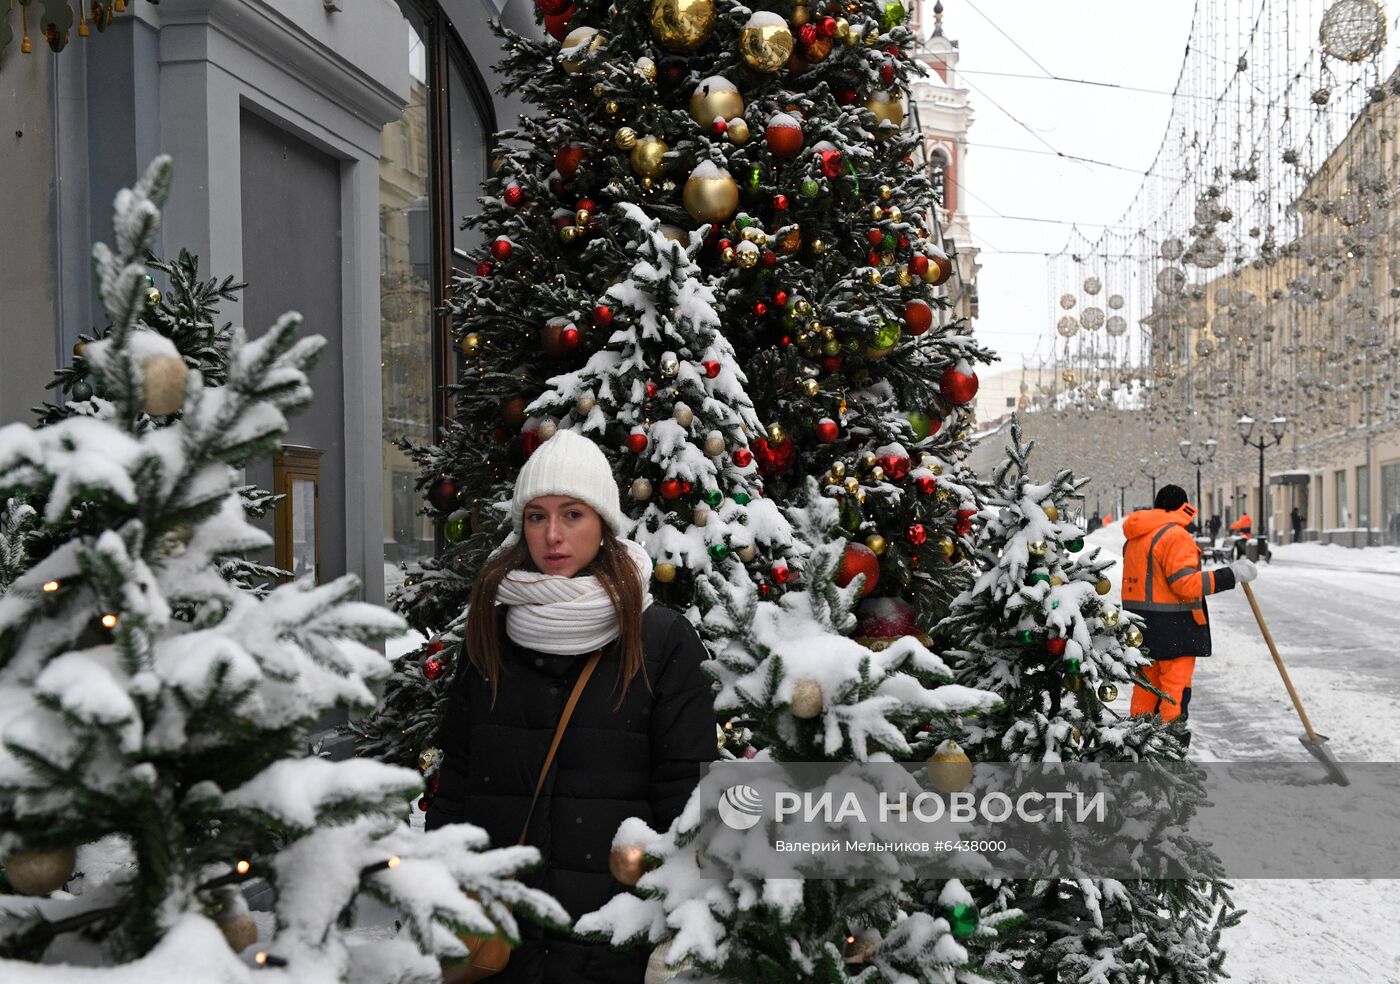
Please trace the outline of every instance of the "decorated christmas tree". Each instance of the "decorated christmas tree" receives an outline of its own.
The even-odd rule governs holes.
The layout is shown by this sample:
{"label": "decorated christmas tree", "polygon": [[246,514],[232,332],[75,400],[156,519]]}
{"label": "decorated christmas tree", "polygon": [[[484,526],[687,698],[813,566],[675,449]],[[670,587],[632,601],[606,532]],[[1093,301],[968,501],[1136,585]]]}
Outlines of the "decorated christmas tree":
{"label": "decorated christmas tree", "polygon": [[[97,413],[66,415],[35,430],[18,423],[0,429],[0,495],[44,504],[20,523],[62,526],[81,510],[83,526],[38,561],[18,570],[0,598],[0,978],[13,983],[71,981],[75,965],[109,968],[112,980],[201,980],[398,981],[440,979],[439,960],[466,954],[459,932],[518,934],[517,916],[559,924],[568,918],[556,902],[511,877],[537,857],[532,849],[485,850],[485,834],[467,825],[421,835],[406,824],[405,799],[418,784],[415,772],[369,761],[332,762],[307,753],[315,720],[335,707],[364,707],[388,665],[375,647],[403,628],[397,616],[359,601],[356,579],[285,584],[261,597],[220,576],[219,558],[268,545],[268,537],[246,523],[233,463],[271,450],[286,429],[286,415],[312,399],[305,374],[325,340],[296,338],[300,318],[289,313],[257,341],[235,329],[226,340],[224,385],[207,387],[199,369],[188,372],[174,401],[149,368],[180,356],[169,338],[140,324],[147,302],[143,256],[155,232],[171,175],[168,159],[158,159],[135,187],[116,199],[116,248],[94,247],[95,269],[111,330],[85,347],[86,370],[105,401]],[[262,885],[271,908],[262,926],[249,914],[242,889]],[[158,428],[149,417],[179,416]]]}
{"label": "decorated christmas tree", "polygon": [[[965,736],[935,750],[940,760],[1000,763],[1078,763],[1133,766],[1152,777],[1158,797],[1190,793],[1171,766],[1184,756],[1179,730],[1154,717],[1126,717],[1113,706],[1121,690],[1142,679],[1141,670],[1149,661],[1137,619],[1108,602],[1113,587],[1105,572],[1115,562],[1086,547],[1083,530],[1069,519],[1070,500],[1087,481],[1061,469],[1047,483],[1033,480],[1028,462],[1033,443],[1023,443],[1019,420],[1013,417],[1007,458],[996,468],[977,516],[976,582],[957,599],[943,627],[959,647],[947,655],[959,683],[998,694],[1002,706],[961,724]],[[1009,928],[1000,946],[1026,980],[1090,980],[1124,984],[1147,981],[1205,982],[1221,978],[1220,932],[1238,921],[1224,884],[1212,878],[1220,863],[1206,847],[1188,837],[1175,836],[1169,848],[1199,879],[1056,879],[992,881],[969,886],[983,909],[1014,908],[1026,916]],[[1074,835],[1102,836],[1070,828],[1061,856],[1101,844],[1072,844]]]}

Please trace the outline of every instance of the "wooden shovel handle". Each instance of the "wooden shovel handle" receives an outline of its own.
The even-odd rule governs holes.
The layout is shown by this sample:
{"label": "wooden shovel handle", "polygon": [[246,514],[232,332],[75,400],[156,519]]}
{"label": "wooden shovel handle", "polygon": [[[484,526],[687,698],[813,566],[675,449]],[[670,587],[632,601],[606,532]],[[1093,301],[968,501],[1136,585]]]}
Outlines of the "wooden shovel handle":
{"label": "wooden shovel handle", "polygon": [[1247,582],[1240,581],[1262,634],[1308,736],[1309,740],[1316,741],[1316,736],[1289,675],[1285,667],[1250,586]]}

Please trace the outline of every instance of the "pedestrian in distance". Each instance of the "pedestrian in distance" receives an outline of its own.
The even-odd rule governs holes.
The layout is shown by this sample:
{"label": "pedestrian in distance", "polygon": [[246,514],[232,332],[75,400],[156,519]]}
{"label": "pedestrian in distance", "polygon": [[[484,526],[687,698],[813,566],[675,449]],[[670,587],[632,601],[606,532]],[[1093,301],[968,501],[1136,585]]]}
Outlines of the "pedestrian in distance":
{"label": "pedestrian in distance", "polygon": [[[440,786],[426,816],[428,829],[465,821],[485,829],[493,847],[522,843],[539,849],[542,864],[521,879],[548,892],[576,919],[627,889],[610,873],[609,854],[619,824],[636,816],[658,831],[666,831],[685,806],[706,763],[718,758],[713,687],[701,664],[708,656],[696,631],[682,615],[650,600],[651,559],[642,546],[621,537],[625,521],[612,468],[595,442],[563,429],[536,449],[517,477],[512,502],[514,533],[478,573],[470,599],[462,663],[451,686],[439,745],[444,755]],[[493,982],[507,984],[642,984],[649,954],[643,950],[620,950],[521,920],[522,940]],[[538,782],[561,718],[567,722],[536,800]]]}
{"label": "pedestrian in distance", "polygon": [[1103,527],[1103,520],[1098,511],[1095,511],[1088,521],[1086,532],[1092,533]]}
{"label": "pedestrian in distance", "polygon": [[1221,517],[1217,512],[1211,515],[1208,524],[1208,529],[1212,548],[1214,546],[1222,524]]}
{"label": "pedestrian in distance", "polygon": [[1303,519],[1298,507],[1294,506],[1291,511],[1290,516],[1292,526],[1293,536],[1292,542],[1297,543],[1301,541],[1303,528]]}
{"label": "pedestrian in distance", "polygon": [[1158,491],[1152,509],[1136,511],[1123,520],[1125,543],[1122,594],[1122,608],[1143,618],[1144,644],[1152,661],[1144,674],[1152,689],[1136,684],[1130,704],[1131,715],[1160,714],[1165,721],[1187,720],[1196,660],[1212,654],[1206,596],[1234,588],[1238,582],[1249,582],[1257,576],[1257,566],[1245,557],[1208,572],[1202,569],[1200,548],[1186,530],[1197,514],[1182,487],[1169,484]]}

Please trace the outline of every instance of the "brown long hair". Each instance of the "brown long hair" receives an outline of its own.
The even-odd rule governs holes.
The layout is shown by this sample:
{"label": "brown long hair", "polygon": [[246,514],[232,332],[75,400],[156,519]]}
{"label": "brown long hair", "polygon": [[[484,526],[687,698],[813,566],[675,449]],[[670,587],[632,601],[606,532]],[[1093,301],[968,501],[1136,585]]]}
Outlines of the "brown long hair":
{"label": "brown long hair", "polygon": [[[614,709],[621,706],[631,682],[640,671],[645,679],[641,624],[642,603],[645,586],[622,541],[604,524],[602,544],[597,555],[583,571],[595,576],[609,596],[617,616],[619,628],[618,650],[620,656],[618,676],[622,690]],[[536,570],[523,535],[514,546],[499,553],[485,564],[476,579],[471,593],[464,645],[471,665],[491,684],[493,707],[496,699],[502,670],[495,605],[499,585],[510,571],[520,569]]]}

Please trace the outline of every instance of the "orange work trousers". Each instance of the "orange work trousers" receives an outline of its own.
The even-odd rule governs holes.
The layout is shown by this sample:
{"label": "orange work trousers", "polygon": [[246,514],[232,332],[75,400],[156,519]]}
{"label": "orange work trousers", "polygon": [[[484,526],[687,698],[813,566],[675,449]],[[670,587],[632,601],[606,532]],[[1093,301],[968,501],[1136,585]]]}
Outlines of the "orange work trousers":
{"label": "orange work trousers", "polygon": [[1163,693],[1168,695],[1176,703],[1170,703],[1160,698],[1157,694],[1138,685],[1134,686],[1130,707],[1130,715],[1136,716],[1160,713],[1165,721],[1170,722],[1184,715],[1188,707],[1196,657],[1184,656],[1154,662],[1145,669],[1144,675],[1149,682]]}

